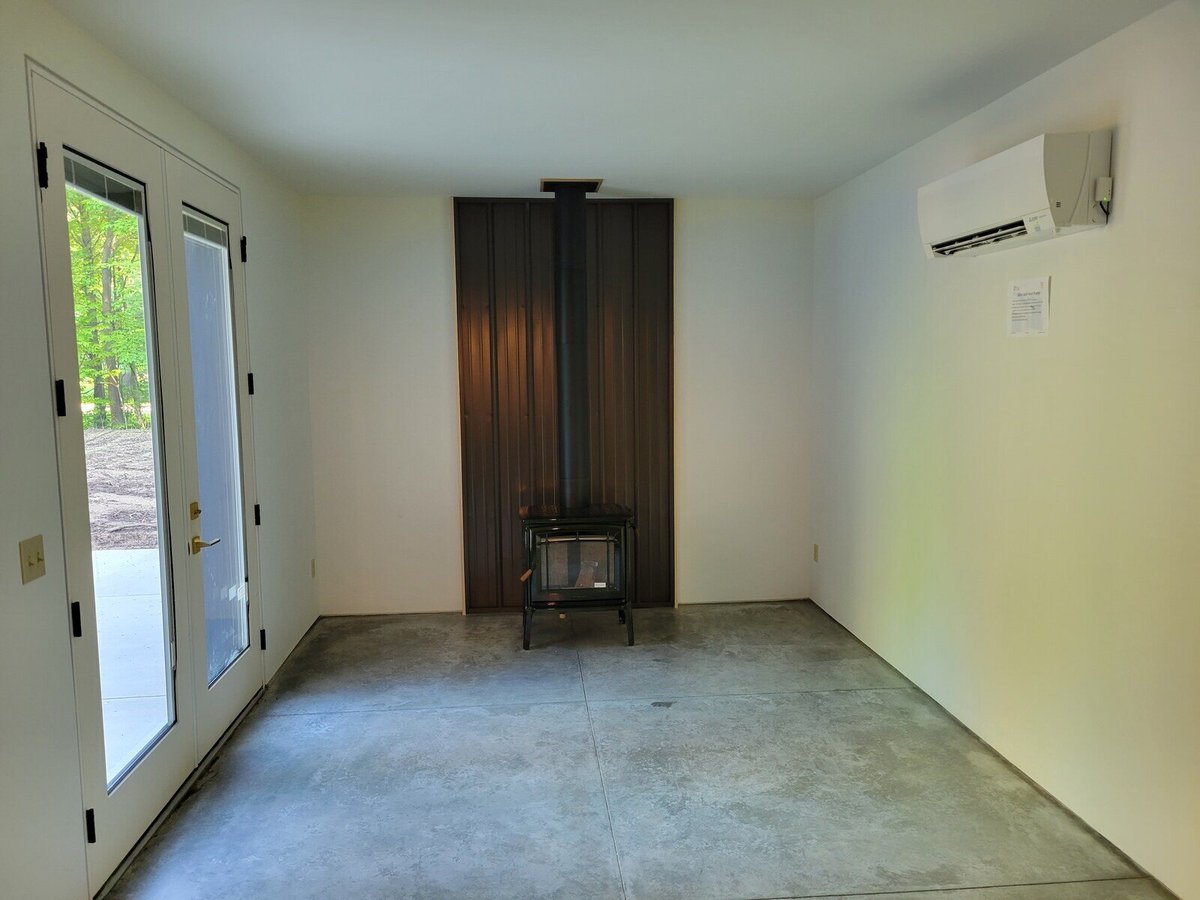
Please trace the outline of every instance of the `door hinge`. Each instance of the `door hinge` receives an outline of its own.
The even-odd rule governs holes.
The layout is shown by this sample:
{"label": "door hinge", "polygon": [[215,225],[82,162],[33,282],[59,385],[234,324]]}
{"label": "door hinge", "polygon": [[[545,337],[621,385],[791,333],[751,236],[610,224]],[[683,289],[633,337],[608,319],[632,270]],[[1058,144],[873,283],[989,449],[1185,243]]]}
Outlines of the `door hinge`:
{"label": "door hinge", "polygon": [[171,670],[176,672],[177,666],[177,645],[173,640],[170,644],[170,654]]}
{"label": "door hinge", "polygon": [[48,162],[48,148],[44,142],[39,142],[37,149],[38,179],[40,188],[44,189],[49,187]]}
{"label": "door hinge", "polygon": [[56,412],[58,417],[65,417],[67,413],[66,408],[65,381],[60,379],[55,381],[55,390]]}
{"label": "door hinge", "polygon": [[81,607],[79,602],[75,601],[70,604],[70,612],[72,628],[72,635],[77,638],[82,636],[82,626]]}
{"label": "door hinge", "polygon": [[254,506],[254,523],[257,527],[261,525],[261,510],[260,506],[257,502]]}
{"label": "door hinge", "polygon": [[265,650],[267,649],[266,633],[266,629],[260,629],[260,649]]}
{"label": "door hinge", "polygon": [[251,372],[247,374],[248,392],[251,396],[255,393],[254,378],[254,374]]}
{"label": "door hinge", "polygon": [[247,237],[243,235],[240,240],[240,250],[241,260],[243,263],[247,262]]}
{"label": "door hinge", "polygon": [[85,812],[86,839],[88,844],[95,844],[97,841],[94,809],[88,808]]}

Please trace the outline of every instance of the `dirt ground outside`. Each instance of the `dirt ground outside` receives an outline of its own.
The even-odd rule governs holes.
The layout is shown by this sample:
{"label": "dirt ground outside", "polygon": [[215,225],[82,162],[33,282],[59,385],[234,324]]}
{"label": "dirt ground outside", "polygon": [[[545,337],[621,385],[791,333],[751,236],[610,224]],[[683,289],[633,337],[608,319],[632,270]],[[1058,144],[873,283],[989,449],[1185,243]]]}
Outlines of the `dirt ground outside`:
{"label": "dirt ground outside", "polygon": [[150,430],[136,429],[87,429],[84,433],[93,549],[155,549],[159,544],[154,470],[152,434]]}

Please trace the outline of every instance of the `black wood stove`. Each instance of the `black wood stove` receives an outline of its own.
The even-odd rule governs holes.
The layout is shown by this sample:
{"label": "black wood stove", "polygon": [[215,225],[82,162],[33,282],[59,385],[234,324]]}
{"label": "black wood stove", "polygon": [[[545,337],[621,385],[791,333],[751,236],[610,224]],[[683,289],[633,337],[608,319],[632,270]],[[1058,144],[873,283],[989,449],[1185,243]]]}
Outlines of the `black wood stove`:
{"label": "black wood stove", "polygon": [[523,648],[529,650],[534,610],[615,609],[626,628],[628,645],[634,644],[631,573],[634,519],[633,511],[624,507],[597,505],[591,503],[589,373],[586,259],[587,253],[585,195],[599,189],[600,180],[543,180],[541,190],[555,193],[555,323],[558,442],[559,506],[520,509],[525,554],[523,632]]}
{"label": "black wood stove", "polygon": [[632,596],[629,584],[631,539],[634,522],[631,510],[617,506],[598,506],[571,511],[554,508],[525,508],[521,510],[526,564],[523,623],[523,648],[529,650],[534,610],[617,609],[619,621],[625,625],[628,645],[634,644]]}

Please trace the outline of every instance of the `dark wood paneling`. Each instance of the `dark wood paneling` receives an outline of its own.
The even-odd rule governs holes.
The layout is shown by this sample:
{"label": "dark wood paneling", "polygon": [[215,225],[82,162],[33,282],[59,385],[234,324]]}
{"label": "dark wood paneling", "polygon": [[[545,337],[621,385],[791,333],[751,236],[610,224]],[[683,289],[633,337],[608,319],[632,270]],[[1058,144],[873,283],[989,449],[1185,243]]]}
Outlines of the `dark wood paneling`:
{"label": "dark wood paneling", "polygon": [[646,205],[637,208],[634,232],[636,318],[639,324],[634,352],[637,388],[632,399],[637,408],[634,508],[639,510],[638,545],[634,574],[645,597],[673,597],[673,478],[660,478],[662,471],[673,472],[673,357],[672,353],[673,317],[671,304],[658,302],[657,297],[673,281],[673,219],[671,207]]}
{"label": "dark wood paneling", "polygon": [[557,417],[557,385],[554,362],[554,273],[553,264],[554,220],[552,204],[538,203],[529,206],[531,291],[528,329],[530,336],[530,437],[531,459],[528,503],[532,506],[553,506],[558,504]]}
{"label": "dark wood paneling", "polygon": [[466,592],[475,608],[497,607],[498,565],[499,546],[494,535],[497,512],[495,448],[494,376],[492,326],[491,205],[473,202],[456,206],[456,245],[458,257],[458,309],[460,376],[460,410],[462,426],[464,529]]}
{"label": "dark wood paneling", "polygon": [[492,205],[493,277],[493,298],[492,313],[496,392],[496,422],[495,437],[497,492],[496,538],[498,542],[499,606],[508,607],[519,601],[522,547],[520,526],[515,516],[505,513],[529,502],[522,488],[530,483],[529,388],[528,308],[530,255],[527,237],[527,211],[521,204]]}
{"label": "dark wood paneling", "polygon": [[[553,312],[553,206],[550,200],[458,199],[455,205],[464,494],[464,520],[467,608],[470,612],[521,608],[519,575],[523,564],[518,510],[521,505],[554,505],[558,502]],[[594,501],[633,507],[637,520],[634,588],[639,606],[673,603],[672,204],[669,200],[589,201],[588,290],[592,381],[592,495]]]}

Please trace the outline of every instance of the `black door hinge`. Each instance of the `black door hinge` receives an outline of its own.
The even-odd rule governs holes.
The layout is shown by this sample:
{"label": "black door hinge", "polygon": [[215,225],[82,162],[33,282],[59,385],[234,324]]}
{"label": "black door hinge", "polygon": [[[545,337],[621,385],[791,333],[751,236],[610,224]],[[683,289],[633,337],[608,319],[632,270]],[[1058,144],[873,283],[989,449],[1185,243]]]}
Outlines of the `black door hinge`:
{"label": "black door hinge", "polygon": [[244,264],[247,260],[247,237],[243,235],[240,240],[240,250],[241,260]]}
{"label": "black door hinge", "polygon": [[261,628],[260,633],[260,649],[266,650],[267,646],[266,637],[266,630]]}
{"label": "black door hinge", "polygon": [[86,809],[85,814],[86,839],[88,844],[95,844],[97,841],[94,809]]}
{"label": "black door hinge", "polygon": [[252,372],[247,373],[248,394],[252,395],[255,393],[254,376]]}
{"label": "black door hinge", "polygon": [[66,408],[65,381],[60,379],[55,381],[55,390],[56,412],[58,417],[65,417],[67,413]]}
{"label": "black door hinge", "polygon": [[256,526],[261,525],[261,510],[260,505],[256,503],[254,506],[254,522]]}
{"label": "black door hinge", "polygon": [[41,141],[37,148],[37,158],[39,186],[44,189],[49,187],[48,162],[48,149],[45,143]]}
{"label": "black door hinge", "polygon": [[82,629],[81,608],[80,603],[77,601],[70,604],[70,611],[72,627],[72,635],[77,638],[82,636]]}

